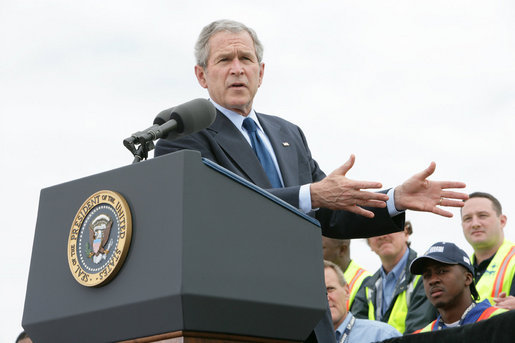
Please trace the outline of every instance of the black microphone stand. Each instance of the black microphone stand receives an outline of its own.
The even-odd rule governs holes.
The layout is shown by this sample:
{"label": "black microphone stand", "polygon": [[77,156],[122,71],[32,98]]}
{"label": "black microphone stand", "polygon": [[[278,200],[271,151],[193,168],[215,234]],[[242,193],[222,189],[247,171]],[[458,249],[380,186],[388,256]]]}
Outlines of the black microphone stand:
{"label": "black microphone stand", "polygon": [[[123,143],[126,148],[132,153],[134,157],[133,164],[147,159],[149,151],[153,150],[155,146],[153,141],[151,138],[150,140],[146,139],[139,132],[132,135],[131,137],[124,139]],[[138,148],[135,144],[139,144]]]}
{"label": "black microphone stand", "polygon": [[137,163],[148,158],[148,152],[154,149],[154,141],[160,138],[168,137],[170,139],[176,139],[188,134],[201,130],[212,124],[216,117],[216,109],[208,100],[202,99],[196,99],[186,103],[161,112],[158,115],[154,121],[154,125],[142,131],[139,131],[124,139],[123,144],[135,157],[132,163]]}

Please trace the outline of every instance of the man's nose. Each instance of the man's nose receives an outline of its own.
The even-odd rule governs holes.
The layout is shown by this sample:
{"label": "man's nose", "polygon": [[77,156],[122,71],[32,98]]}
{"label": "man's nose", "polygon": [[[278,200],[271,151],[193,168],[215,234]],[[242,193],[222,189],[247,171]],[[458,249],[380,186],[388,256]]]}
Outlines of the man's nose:
{"label": "man's nose", "polygon": [[472,223],[471,221],[472,228],[477,228],[481,226],[481,225],[477,216],[473,216],[472,219]]}
{"label": "man's nose", "polygon": [[231,62],[231,74],[237,75],[242,74],[243,74],[243,67],[239,59],[238,58],[234,58]]}
{"label": "man's nose", "polygon": [[439,283],[439,280],[436,273],[432,273],[429,277],[428,283],[430,284],[428,285],[433,285],[437,283],[438,281]]}

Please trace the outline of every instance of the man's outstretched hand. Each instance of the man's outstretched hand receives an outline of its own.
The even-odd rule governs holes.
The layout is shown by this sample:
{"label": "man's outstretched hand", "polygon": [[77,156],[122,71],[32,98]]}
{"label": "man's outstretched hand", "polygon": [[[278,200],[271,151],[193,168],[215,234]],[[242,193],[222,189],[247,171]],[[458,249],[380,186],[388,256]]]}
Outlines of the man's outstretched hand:
{"label": "man's outstretched hand", "polygon": [[450,191],[447,189],[456,188],[465,188],[466,186],[464,182],[444,181],[431,181],[426,179],[434,173],[436,166],[435,162],[431,162],[428,168],[414,175],[399,186],[395,188],[395,207],[400,211],[409,209],[410,210],[430,212],[446,217],[452,217],[452,213],[444,210],[438,206],[461,207],[465,204],[461,201],[468,199],[468,195],[460,192]]}
{"label": "man's outstretched hand", "polygon": [[335,170],[321,181],[311,184],[310,189],[311,194],[312,208],[326,208],[336,210],[345,210],[351,212],[370,218],[374,217],[374,213],[365,209],[361,206],[385,208],[388,198],[386,194],[367,191],[362,189],[378,189],[382,187],[381,183],[369,181],[357,181],[346,178],[346,173],[353,167],[355,160],[355,156],[351,155],[349,159],[340,167]]}

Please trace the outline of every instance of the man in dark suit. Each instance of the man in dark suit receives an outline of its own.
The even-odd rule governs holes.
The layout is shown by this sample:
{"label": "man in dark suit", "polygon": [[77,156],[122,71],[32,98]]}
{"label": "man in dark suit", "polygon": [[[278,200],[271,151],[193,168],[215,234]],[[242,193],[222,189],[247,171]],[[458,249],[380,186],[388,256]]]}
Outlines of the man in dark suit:
{"label": "man in dark suit", "polygon": [[[327,176],[321,170],[311,155],[304,135],[299,127],[278,117],[256,113],[252,107],[254,97],[262,82],[264,73],[263,48],[255,32],[241,23],[225,20],[211,23],[203,29],[195,46],[196,60],[195,73],[200,85],[208,90],[210,99],[217,109],[217,117],[209,128],[175,141],[163,139],[156,144],[155,157],[181,149],[199,150],[203,156],[258,185],[307,213],[314,211],[321,223],[324,235],[336,238],[368,237],[403,230],[404,216],[401,212],[407,209],[428,211],[447,216],[453,215],[436,206],[462,206],[462,199],[467,199],[465,194],[445,190],[464,187],[462,182],[435,182],[426,180],[435,170],[434,162],[428,168],[387,193],[366,191],[383,187],[377,182],[349,180],[345,175],[354,163],[354,155],[347,162]],[[325,341],[322,331],[332,326],[328,315],[326,326],[317,332],[318,342]]]}

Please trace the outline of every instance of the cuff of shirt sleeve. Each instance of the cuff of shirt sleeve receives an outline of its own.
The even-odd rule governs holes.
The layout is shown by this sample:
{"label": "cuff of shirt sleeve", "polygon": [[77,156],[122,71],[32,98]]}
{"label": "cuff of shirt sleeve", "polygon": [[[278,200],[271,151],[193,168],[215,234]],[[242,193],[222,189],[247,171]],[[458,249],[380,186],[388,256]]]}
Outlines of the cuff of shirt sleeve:
{"label": "cuff of shirt sleeve", "polygon": [[390,217],[393,217],[398,215],[404,212],[405,211],[398,211],[395,206],[394,195],[394,188],[392,188],[388,190],[387,194],[389,198],[387,201],[387,207]]}
{"label": "cuff of shirt sleeve", "polygon": [[299,208],[302,212],[307,213],[311,212],[313,210],[311,207],[311,199],[310,188],[310,184],[305,184],[300,187],[299,194]]}

